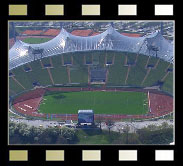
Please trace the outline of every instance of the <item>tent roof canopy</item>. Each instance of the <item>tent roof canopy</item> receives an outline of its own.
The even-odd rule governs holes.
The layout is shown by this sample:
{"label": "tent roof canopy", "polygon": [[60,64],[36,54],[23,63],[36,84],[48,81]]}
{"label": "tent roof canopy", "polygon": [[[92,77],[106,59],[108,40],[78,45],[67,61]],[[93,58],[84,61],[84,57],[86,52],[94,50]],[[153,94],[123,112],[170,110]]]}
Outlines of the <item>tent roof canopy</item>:
{"label": "tent roof canopy", "polygon": [[[162,36],[162,35],[158,30],[150,35],[142,37],[131,37],[118,33],[111,25],[107,30],[100,34],[93,36],[82,37],[80,36],[76,36],[68,32],[63,28],[57,36],[49,41],[44,43],[38,44],[29,44],[24,42],[18,39],[13,46],[9,51],[9,70],[10,70],[19,66],[35,60],[35,56],[38,59],[43,57],[47,57],[68,52],[82,51],[97,50],[113,50],[125,52],[138,53],[143,54],[149,56],[154,56],[158,55],[158,57],[166,61],[173,63],[173,44],[172,44]],[[40,54],[38,50],[43,50]],[[38,51],[36,55],[36,50]]]}

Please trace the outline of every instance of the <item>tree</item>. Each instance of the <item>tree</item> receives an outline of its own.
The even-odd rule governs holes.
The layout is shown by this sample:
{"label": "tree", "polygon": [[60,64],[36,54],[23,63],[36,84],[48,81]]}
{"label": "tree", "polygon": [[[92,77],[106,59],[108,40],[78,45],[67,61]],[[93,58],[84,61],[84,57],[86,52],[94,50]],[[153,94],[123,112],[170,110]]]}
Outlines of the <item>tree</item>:
{"label": "tree", "polygon": [[141,143],[139,139],[137,134],[133,133],[128,133],[128,140],[126,139],[127,144],[140,144]]}
{"label": "tree", "polygon": [[110,136],[110,131],[113,126],[114,128],[114,123],[111,119],[108,119],[107,118],[106,123],[109,133]]}
{"label": "tree", "polygon": [[162,126],[159,126],[160,129],[173,128],[173,126],[168,124],[167,122],[164,122],[160,125]]}
{"label": "tree", "polygon": [[102,123],[103,121],[104,123],[104,119],[103,116],[99,115],[99,116],[96,120],[96,121],[98,124],[100,128],[100,131],[102,131],[102,125],[101,127]]}
{"label": "tree", "polygon": [[141,128],[143,129],[139,129],[138,128],[137,133],[142,144],[170,144],[168,143],[173,142],[173,127],[171,126],[167,126],[167,124],[162,124],[162,125],[158,127],[157,125],[156,129],[152,130],[152,125],[150,128],[149,126],[147,127]]}
{"label": "tree", "polygon": [[61,132],[61,134],[60,134],[63,138],[67,139],[68,142],[70,142],[74,141],[75,137],[76,139],[76,134],[75,130],[67,127],[62,127]]}
{"label": "tree", "polygon": [[39,128],[32,126],[30,129],[31,135],[30,133],[29,140],[32,144],[33,143],[39,143],[39,142],[41,135],[44,131],[44,129],[39,127]]}
{"label": "tree", "polygon": [[10,138],[12,135],[13,137],[16,131],[16,124],[11,122],[9,124],[9,134]]}
{"label": "tree", "polygon": [[152,125],[148,125],[147,128],[148,129],[151,131],[154,131],[158,129],[159,128],[155,125],[151,124]]}
{"label": "tree", "polygon": [[66,141],[68,140],[63,137],[64,136],[59,135],[57,139],[56,144],[67,144],[68,142]]}
{"label": "tree", "polygon": [[123,131],[126,135],[126,144],[130,143],[129,142],[129,137],[128,139],[130,128],[131,127],[127,124],[123,129]]}

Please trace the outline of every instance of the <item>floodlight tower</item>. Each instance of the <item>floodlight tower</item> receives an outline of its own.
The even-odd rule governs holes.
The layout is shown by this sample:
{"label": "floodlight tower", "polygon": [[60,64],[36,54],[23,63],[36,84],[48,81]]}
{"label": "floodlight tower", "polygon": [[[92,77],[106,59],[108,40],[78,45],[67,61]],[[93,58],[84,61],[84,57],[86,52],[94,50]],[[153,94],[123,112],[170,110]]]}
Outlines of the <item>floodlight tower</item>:
{"label": "floodlight tower", "polygon": [[156,53],[156,59],[158,57],[157,54],[157,53],[159,50],[160,49],[156,46],[151,45],[147,45],[149,52],[149,57],[150,55],[150,51],[155,51]]}
{"label": "floodlight tower", "polygon": [[14,22],[11,22],[13,31],[13,36],[15,43],[16,41],[16,35]]}
{"label": "floodlight tower", "polygon": [[[40,60],[43,56],[43,53],[44,49],[40,49],[39,47],[37,48],[32,48],[30,45],[29,47],[29,52],[31,52],[33,54],[34,58],[35,61],[36,59],[36,55],[39,55],[37,54],[41,55]],[[38,59],[38,58],[37,57],[37,59]]]}
{"label": "floodlight tower", "polygon": [[62,21],[61,23],[60,21],[60,29],[62,29],[63,25]]}
{"label": "floodlight tower", "polygon": [[150,57],[150,52],[152,49],[152,45],[149,45],[148,43],[147,47],[149,51],[149,55]]}
{"label": "floodlight tower", "polygon": [[158,57],[157,54],[157,53],[159,50],[159,48],[154,46],[153,48],[152,46],[152,50],[156,52],[156,59]]}
{"label": "floodlight tower", "polygon": [[163,22],[161,22],[161,35],[163,35]]}

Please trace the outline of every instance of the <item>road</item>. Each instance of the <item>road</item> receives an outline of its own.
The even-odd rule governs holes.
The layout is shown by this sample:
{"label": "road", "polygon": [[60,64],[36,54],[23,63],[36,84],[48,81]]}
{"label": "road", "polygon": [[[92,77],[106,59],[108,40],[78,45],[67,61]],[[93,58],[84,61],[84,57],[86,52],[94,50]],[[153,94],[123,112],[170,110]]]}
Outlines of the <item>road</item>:
{"label": "road", "polygon": [[[115,122],[112,128],[111,127],[111,131],[123,132],[123,129],[127,126],[130,128],[129,133],[133,133],[136,132],[137,129],[139,129],[149,126],[147,125],[152,125],[159,126],[163,124],[165,122],[169,125],[174,125],[174,122],[171,120],[155,120],[157,121],[152,121],[134,122]],[[32,120],[20,119],[10,118],[11,123],[12,122],[19,123],[24,123],[30,126],[39,127],[41,127],[40,126],[44,128],[51,127],[59,126],[64,125],[63,122],[51,121],[36,120]],[[101,126],[103,130],[108,130],[107,125],[104,123],[102,123]]]}
{"label": "road", "polygon": [[[160,126],[161,125],[165,122],[169,125],[174,125],[174,122],[171,120],[158,120],[154,121],[150,121],[136,122],[116,122],[112,128],[111,127],[111,131],[115,131],[120,132],[122,133],[124,128],[128,126],[129,128],[129,133],[133,133],[137,131],[135,130],[141,129],[150,125]],[[102,124],[102,129],[108,129],[106,125],[104,124]]]}

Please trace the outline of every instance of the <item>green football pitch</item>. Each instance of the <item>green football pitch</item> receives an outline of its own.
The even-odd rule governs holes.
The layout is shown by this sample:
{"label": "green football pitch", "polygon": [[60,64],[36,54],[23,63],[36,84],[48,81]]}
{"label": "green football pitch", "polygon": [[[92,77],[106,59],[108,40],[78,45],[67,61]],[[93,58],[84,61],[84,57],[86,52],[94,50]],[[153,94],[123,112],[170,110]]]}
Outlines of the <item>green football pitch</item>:
{"label": "green football pitch", "polygon": [[52,39],[50,38],[26,38],[23,40],[25,43],[34,44],[38,44],[46,42]]}
{"label": "green football pitch", "polygon": [[148,105],[147,94],[142,92],[120,92],[98,91],[83,91],[81,92],[58,92],[54,94],[46,95],[43,98],[43,100],[40,105],[39,110],[42,113],[48,113],[57,114],[55,113],[64,114],[77,114],[79,109],[80,110],[85,109],[93,109],[95,114],[126,114],[131,115],[138,114],[138,115],[142,114],[146,114],[148,111]]}

